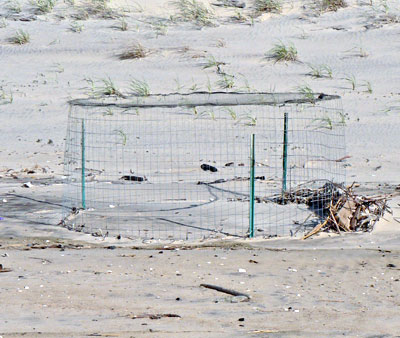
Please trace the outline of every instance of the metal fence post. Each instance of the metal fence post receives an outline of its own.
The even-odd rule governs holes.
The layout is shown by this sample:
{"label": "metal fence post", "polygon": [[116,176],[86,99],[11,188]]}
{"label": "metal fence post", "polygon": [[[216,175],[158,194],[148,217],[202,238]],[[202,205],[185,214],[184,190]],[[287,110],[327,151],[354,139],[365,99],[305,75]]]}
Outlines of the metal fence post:
{"label": "metal fence post", "polygon": [[255,138],[255,134],[251,134],[250,153],[250,199],[249,220],[249,237],[252,238],[254,237],[254,209],[255,187]]}
{"label": "metal fence post", "polygon": [[85,131],[85,124],[84,119],[82,119],[81,126],[81,198],[82,208],[86,210],[86,200],[85,181]]}
{"label": "metal fence post", "polygon": [[286,192],[287,186],[287,159],[288,153],[287,155],[288,137],[288,114],[286,111],[284,114],[284,121],[283,150],[283,163],[282,167],[283,171],[282,176],[282,195]]}

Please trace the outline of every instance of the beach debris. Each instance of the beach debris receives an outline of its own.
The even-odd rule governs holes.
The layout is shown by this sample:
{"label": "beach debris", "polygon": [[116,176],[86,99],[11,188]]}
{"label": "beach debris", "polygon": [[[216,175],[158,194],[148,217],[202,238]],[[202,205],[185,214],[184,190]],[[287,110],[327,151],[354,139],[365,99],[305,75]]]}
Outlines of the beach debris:
{"label": "beach debris", "polygon": [[141,177],[142,176],[127,175],[125,175],[120,178],[123,180],[139,182],[147,181],[147,178],[145,176]]}
{"label": "beach debris", "polygon": [[216,172],[219,170],[215,167],[207,164],[203,164],[200,166],[202,170],[207,171]]}
{"label": "beach debris", "polygon": [[246,269],[240,268],[238,270],[239,273],[246,273]]}
{"label": "beach debris", "polygon": [[260,203],[263,202],[273,202],[281,205],[285,205],[291,203],[301,204],[305,204],[310,207],[323,208],[327,208],[331,199],[335,199],[340,193],[337,185],[329,182],[323,185],[322,187],[314,189],[308,188],[300,188],[284,192],[284,193],[274,196],[271,198],[266,198],[256,197],[256,202]]}
{"label": "beach debris", "polygon": [[[215,184],[219,184],[223,183],[239,181],[249,181],[250,179],[250,177],[243,177],[235,176],[234,178],[230,179],[218,179],[214,181],[208,182],[199,181],[198,180],[197,185],[202,185],[202,184],[211,186],[211,185]],[[264,176],[255,176],[254,179],[257,180],[266,180],[266,177]]]}
{"label": "beach debris", "polygon": [[145,314],[134,315],[130,315],[128,316],[132,319],[139,319],[146,318],[154,320],[164,318],[181,318],[181,316],[177,314],[170,313],[160,314],[151,314],[143,313]]}
{"label": "beach debris", "polygon": [[217,2],[212,4],[215,6],[224,7],[225,7],[246,8],[246,3],[242,1],[236,0],[220,0]]}
{"label": "beach debris", "polygon": [[219,286],[208,284],[200,284],[200,286],[206,288],[214,290],[220,292],[224,293],[229,294],[236,297],[243,297],[245,298],[241,301],[248,301],[252,298],[250,296],[244,293],[239,292],[231,289],[224,288]]}
{"label": "beach debris", "polygon": [[2,264],[0,264],[0,273],[10,272],[13,270],[9,268],[4,268]]}
{"label": "beach debris", "polygon": [[[331,184],[331,188],[327,188],[326,184],[322,189],[316,189],[312,194],[309,190],[307,194],[300,197],[305,204],[312,205],[314,201],[318,201],[323,210],[326,218],[301,239],[306,239],[321,231],[333,231],[340,234],[341,231],[348,232],[364,231],[368,232],[372,231],[377,221],[383,216],[386,211],[391,212],[387,202],[391,195],[381,195],[367,196],[357,195],[353,190],[353,185],[346,187],[335,184]],[[283,199],[287,198],[299,204],[297,193],[292,196],[294,197],[284,195]],[[324,201],[322,206],[320,201]],[[330,198],[327,197],[330,193]]]}
{"label": "beach debris", "polygon": [[26,188],[31,188],[33,186],[31,182],[25,182],[27,183],[23,183],[21,187]]}
{"label": "beach debris", "polygon": [[289,306],[290,307],[283,309],[287,312],[295,312],[296,313],[301,312],[297,309],[293,309],[293,307]]}

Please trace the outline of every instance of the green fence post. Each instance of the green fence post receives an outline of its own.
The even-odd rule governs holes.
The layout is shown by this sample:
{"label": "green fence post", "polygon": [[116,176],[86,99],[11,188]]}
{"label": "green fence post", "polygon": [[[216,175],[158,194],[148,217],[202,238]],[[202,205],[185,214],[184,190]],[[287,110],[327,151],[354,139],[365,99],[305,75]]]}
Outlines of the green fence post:
{"label": "green fence post", "polygon": [[83,119],[82,118],[82,123],[81,128],[82,126],[81,133],[81,196],[82,208],[86,210],[86,201],[85,180],[85,124]]}
{"label": "green fence post", "polygon": [[255,179],[255,134],[251,134],[250,155],[250,199],[249,220],[249,237],[252,238],[254,237],[254,210],[255,188],[255,183],[254,185]]}
{"label": "green fence post", "polygon": [[287,150],[288,142],[288,114],[286,111],[284,114],[284,126],[283,145],[283,162],[282,169],[283,167],[282,180],[282,195],[284,194],[287,188],[287,158],[288,154]]}

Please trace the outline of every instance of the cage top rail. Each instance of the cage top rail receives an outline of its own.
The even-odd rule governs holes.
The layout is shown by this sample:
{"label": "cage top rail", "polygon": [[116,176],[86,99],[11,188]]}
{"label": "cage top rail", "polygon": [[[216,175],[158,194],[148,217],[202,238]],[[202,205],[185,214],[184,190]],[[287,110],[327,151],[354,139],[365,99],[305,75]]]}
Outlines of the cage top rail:
{"label": "cage top rail", "polygon": [[290,104],[313,103],[320,101],[325,101],[339,99],[341,96],[321,93],[306,94],[302,93],[271,93],[261,92],[257,93],[223,92],[196,92],[184,94],[175,93],[165,94],[157,94],[146,96],[134,96],[114,97],[92,98],[69,100],[70,106],[95,107],[104,107],[133,108],[153,108],[162,107],[167,108],[184,107],[213,106],[257,105],[283,105]]}

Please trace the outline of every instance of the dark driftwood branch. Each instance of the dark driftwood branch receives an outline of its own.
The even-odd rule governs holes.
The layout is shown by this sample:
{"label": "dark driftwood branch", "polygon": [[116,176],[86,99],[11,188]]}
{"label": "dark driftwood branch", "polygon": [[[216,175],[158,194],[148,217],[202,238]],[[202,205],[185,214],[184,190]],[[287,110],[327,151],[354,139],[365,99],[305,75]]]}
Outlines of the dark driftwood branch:
{"label": "dark driftwood branch", "polygon": [[212,289],[217,291],[235,296],[243,296],[247,298],[249,300],[251,297],[248,295],[234,290],[228,289],[214,285],[208,284],[200,284],[201,287],[206,287],[204,288]]}
{"label": "dark driftwood branch", "polygon": [[4,272],[8,272],[12,271],[12,269],[6,268],[5,269],[1,263],[0,266],[0,273]]}

